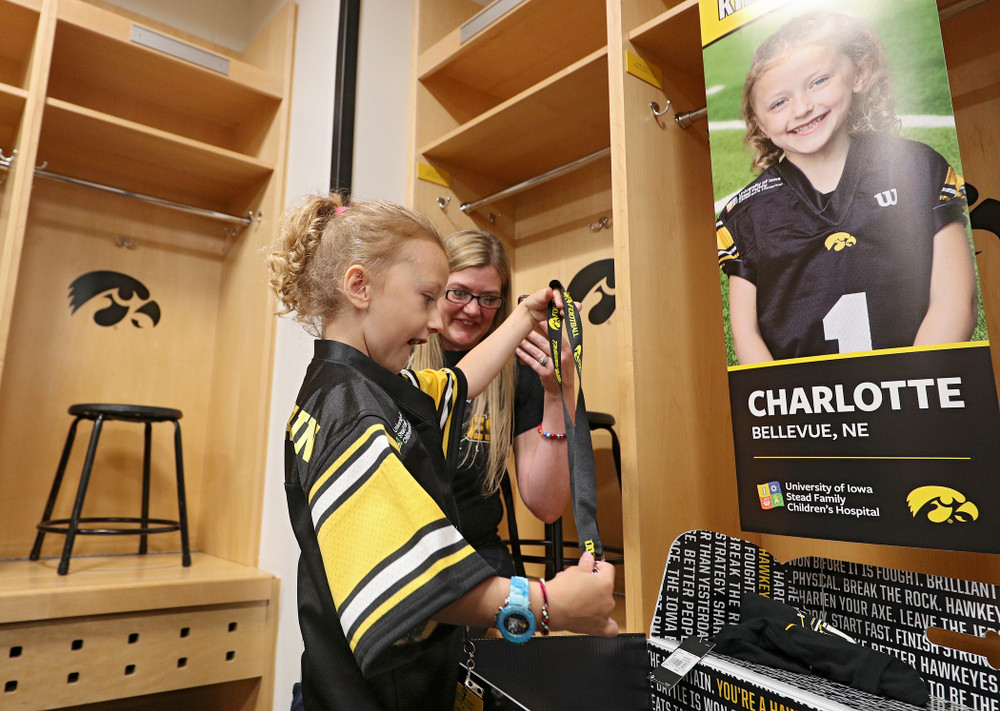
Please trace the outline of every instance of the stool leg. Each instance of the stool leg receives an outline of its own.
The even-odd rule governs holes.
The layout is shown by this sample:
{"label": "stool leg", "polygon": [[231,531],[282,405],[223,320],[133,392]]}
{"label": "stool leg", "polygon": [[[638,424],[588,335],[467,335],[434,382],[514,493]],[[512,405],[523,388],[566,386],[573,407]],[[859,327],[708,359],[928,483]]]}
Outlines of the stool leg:
{"label": "stool leg", "polygon": [[[41,520],[45,522],[51,518],[58,492],[62,482],[74,440],[76,431],[80,418],[76,417],[70,427],[57,470]],[[39,530],[29,557],[30,560],[38,560],[46,531]]]}
{"label": "stool leg", "polygon": [[[550,540],[552,547],[550,559],[550,564],[546,564],[546,574],[549,579],[553,578],[564,569],[564,551],[562,522],[560,517],[555,522],[546,525],[546,537]],[[548,568],[551,564],[551,570]]]}
{"label": "stool leg", "polygon": [[[141,528],[148,528],[149,508],[150,470],[151,446],[151,431],[152,427],[151,423],[147,422],[144,427],[144,447],[143,468],[142,491]],[[147,546],[148,537],[146,533],[140,534],[140,541],[139,554],[146,554],[148,549]]]}
{"label": "stool leg", "polygon": [[172,420],[175,427],[175,456],[177,476],[177,489],[179,513],[179,519],[182,547],[182,566],[187,567],[191,565],[187,520],[186,499],[184,481],[181,430],[178,421]]}
{"label": "stool leg", "polygon": [[61,575],[66,575],[68,571],[69,560],[77,531],[79,527],[79,521],[95,455],[98,441],[105,416],[99,415],[94,422],[92,433],[86,456],[70,521],[67,531],[65,542],[57,573]]}

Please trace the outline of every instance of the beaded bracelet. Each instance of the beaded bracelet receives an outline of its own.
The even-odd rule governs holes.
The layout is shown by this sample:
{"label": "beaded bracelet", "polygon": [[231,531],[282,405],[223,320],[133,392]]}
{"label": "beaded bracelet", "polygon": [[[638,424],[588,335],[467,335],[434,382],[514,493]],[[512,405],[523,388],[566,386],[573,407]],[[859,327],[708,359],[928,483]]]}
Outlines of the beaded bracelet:
{"label": "beaded bracelet", "polygon": [[542,425],[540,424],[537,429],[539,435],[545,439],[558,440],[565,440],[567,436],[565,433],[552,433],[543,431]]}
{"label": "beaded bracelet", "polygon": [[541,635],[546,636],[550,634],[549,619],[549,614],[547,594],[544,582],[544,579],[539,579],[540,588],[542,594],[543,602],[540,619]]}

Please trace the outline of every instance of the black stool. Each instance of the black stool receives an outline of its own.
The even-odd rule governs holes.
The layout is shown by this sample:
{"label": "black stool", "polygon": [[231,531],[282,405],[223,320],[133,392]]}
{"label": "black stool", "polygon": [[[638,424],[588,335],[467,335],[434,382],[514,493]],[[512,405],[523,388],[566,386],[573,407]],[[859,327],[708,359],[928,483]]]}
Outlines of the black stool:
{"label": "black stool", "polygon": [[[30,560],[38,560],[46,532],[65,534],[66,538],[58,569],[59,576],[67,573],[75,535],[141,535],[139,554],[147,553],[147,534],[181,531],[182,563],[185,567],[191,564],[188,535],[181,438],[179,422],[183,412],[170,408],[117,404],[77,404],[69,407],[69,414],[75,416],[68,433],[56,474],[30,556]],[[141,517],[80,517],[103,423],[109,420],[118,420],[145,424],[142,501]],[[179,520],[149,518],[149,505],[151,431],[153,423],[170,421],[174,424],[174,437]],[[83,419],[90,420],[94,423],[71,517],[67,519],[50,519],[70,455],[78,423]],[[113,523],[138,524],[132,528],[83,528],[80,524]]]}
{"label": "black stool", "polygon": [[[578,563],[579,559],[575,557],[567,558],[564,553],[566,547],[578,548],[578,542],[563,540],[562,517],[553,522],[544,524],[543,539],[520,539],[515,515],[513,491],[509,479],[509,474],[505,474],[501,482],[500,488],[507,514],[508,538],[506,542],[510,546],[516,572],[520,577],[525,575],[524,563],[536,563],[545,565],[544,578],[551,579],[568,564],[573,565]],[[611,434],[612,455],[616,470],[617,479],[621,490],[621,461],[620,444],[616,433],[613,428],[616,419],[609,413],[587,411],[590,430],[605,429]],[[624,563],[623,548],[605,546],[605,560],[614,564]],[[523,554],[521,545],[530,546],[541,546],[543,550],[542,555]],[[614,557],[606,554],[615,553]]]}

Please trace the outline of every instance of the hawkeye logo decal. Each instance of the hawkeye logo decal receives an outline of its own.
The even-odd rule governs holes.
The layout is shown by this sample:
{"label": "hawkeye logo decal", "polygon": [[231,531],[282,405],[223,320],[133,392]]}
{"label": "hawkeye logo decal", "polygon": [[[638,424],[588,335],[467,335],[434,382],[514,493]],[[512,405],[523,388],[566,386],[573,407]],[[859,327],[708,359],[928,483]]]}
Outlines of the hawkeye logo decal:
{"label": "hawkeye logo decal", "polygon": [[841,251],[856,244],[857,240],[853,235],[845,232],[837,232],[827,237],[824,244],[828,251]]}
{"label": "hawkeye logo decal", "polygon": [[911,491],[907,497],[907,502],[912,515],[915,519],[919,514],[924,516],[934,524],[947,523],[964,523],[975,521],[979,515],[978,507],[966,498],[964,494],[952,488],[942,486],[930,485],[920,487]]}
{"label": "hawkeye logo decal", "polygon": [[72,282],[69,287],[71,315],[92,299],[102,296],[108,303],[93,314],[94,322],[103,327],[114,326],[131,314],[130,322],[137,328],[142,328],[146,325],[157,326],[161,316],[160,308],[156,301],[149,300],[150,292],[146,286],[132,277],[122,273],[111,271],[94,271],[83,274]]}
{"label": "hawkeye logo decal", "polygon": [[781,488],[778,481],[771,482],[757,485],[758,494],[760,502],[761,508],[765,510],[781,507],[785,505]]}

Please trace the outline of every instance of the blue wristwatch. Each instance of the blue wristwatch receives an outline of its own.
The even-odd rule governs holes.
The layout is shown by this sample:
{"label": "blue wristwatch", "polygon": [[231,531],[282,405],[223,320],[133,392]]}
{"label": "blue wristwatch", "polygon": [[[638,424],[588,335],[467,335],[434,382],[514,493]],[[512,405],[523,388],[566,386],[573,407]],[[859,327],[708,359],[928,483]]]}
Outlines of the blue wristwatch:
{"label": "blue wristwatch", "polygon": [[526,577],[511,577],[510,582],[510,589],[509,596],[498,612],[496,618],[497,627],[504,638],[513,643],[523,643],[530,639],[536,629],[536,620],[530,609],[529,596],[529,584]]}

